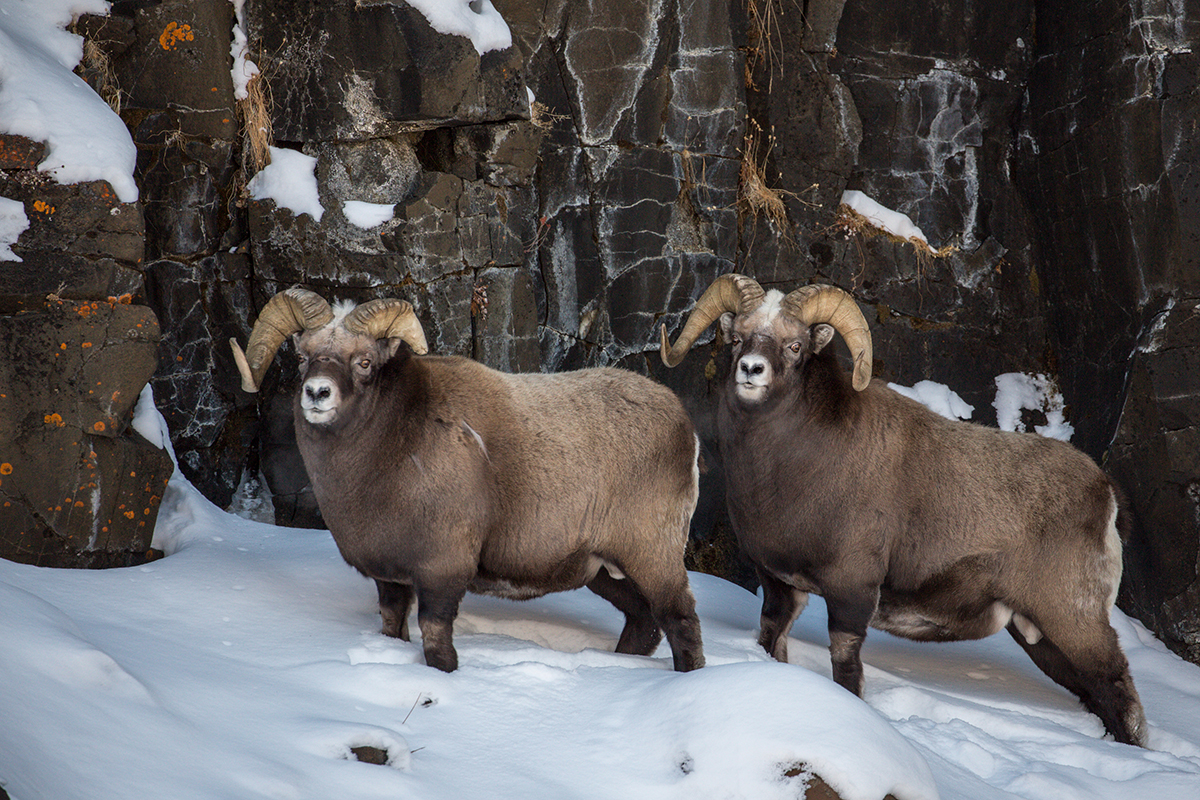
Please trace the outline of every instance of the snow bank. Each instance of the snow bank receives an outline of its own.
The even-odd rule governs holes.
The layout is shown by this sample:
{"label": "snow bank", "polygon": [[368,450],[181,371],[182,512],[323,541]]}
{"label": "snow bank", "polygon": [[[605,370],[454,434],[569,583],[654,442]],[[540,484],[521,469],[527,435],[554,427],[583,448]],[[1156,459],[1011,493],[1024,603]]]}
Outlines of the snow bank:
{"label": "snow bank", "polygon": [[995,377],[997,390],[993,405],[996,409],[998,425],[1001,429],[1011,431],[1025,431],[1025,426],[1021,419],[1021,410],[1041,411],[1045,413],[1047,424],[1043,426],[1035,426],[1035,432],[1043,436],[1069,441],[1074,432],[1073,426],[1064,420],[1064,402],[1053,381],[1043,374],[1033,375],[1021,373],[1007,373]]}
{"label": "snow bank", "polygon": [[409,4],[418,10],[429,22],[434,29],[443,34],[464,36],[470,39],[480,56],[492,50],[506,49],[512,45],[511,33],[506,22],[489,0],[407,0]]}
{"label": "snow bank", "polygon": [[82,58],[82,38],[64,30],[73,18],[84,13],[108,14],[108,3],[101,0],[0,0],[0,132],[25,136],[48,145],[48,154],[37,168],[63,184],[107,179],[122,202],[136,202],[139,193],[133,178],[137,152],[125,124],[87,84],[72,72]]}
{"label": "snow bank", "polygon": [[17,242],[21,233],[29,227],[29,221],[22,202],[0,196],[0,261],[15,261],[19,262],[23,260],[12,251],[11,246]]}
{"label": "snow bank", "polygon": [[252,177],[246,187],[255,200],[272,199],[278,207],[289,209],[295,215],[308,214],[319,223],[324,213],[324,208],[320,201],[315,171],[317,158],[286,148],[269,147],[270,163]]}
{"label": "snow bank", "polygon": [[919,227],[915,225],[907,215],[888,209],[860,191],[845,190],[840,201],[865,218],[873,226],[902,239],[916,240],[928,244],[925,236]]}

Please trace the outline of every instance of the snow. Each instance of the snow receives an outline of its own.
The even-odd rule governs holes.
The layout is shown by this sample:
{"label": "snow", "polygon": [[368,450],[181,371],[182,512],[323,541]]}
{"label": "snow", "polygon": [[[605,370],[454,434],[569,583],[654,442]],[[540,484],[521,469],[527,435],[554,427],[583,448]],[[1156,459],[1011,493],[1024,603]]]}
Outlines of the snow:
{"label": "snow", "polygon": [[[1147,712],[1151,751],[1106,741],[1100,722],[1041,674],[1009,637],[939,645],[907,642],[873,630],[864,645],[865,704],[831,682],[824,604],[815,596],[792,630],[789,665],[773,663],[756,643],[760,598],[716,577],[692,573],[709,666],[688,674],[673,673],[667,644],[649,658],[612,653],[623,620],[611,606],[584,589],[520,603],[468,595],[454,628],[461,667],[448,676],[423,665],[415,616],[413,644],[381,636],[373,585],[344,564],[328,532],[273,527],[219,511],[176,473],[163,500],[154,542],[169,555],[145,566],[98,571],[44,569],[0,561],[0,669],[7,683],[0,704],[0,783],[13,800],[90,796],[110,799],[247,797],[457,800],[462,797],[587,798],[792,798],[801,791],[783,772],[807,763],[850,800],[876,800],[889,790],[902,800],[1073,800],[1194,800],[1200,787],[1200,669],[1171,654],[1140,625],[1114,610],[1112,616]],[[169,446],[165,425],[146,389],[135,411],[135,428],[155,444]],[[357,762],[350,750],[365,744],[388,751],[387,766]]]}
{"label": "snow", "polygon": [[930,380],[922,380],[910,387],[889,383],[889,388],[926,406],[937,413],[950,419],[970,420],[975,408],[966,402],[956,393],[947,386]]}
{"label": "snow", "polygon": [[854,190],[845,190],[840,201],[866,219],[871,225],[902,239],[919,241],[928,244],[927,240],[920,228],[915,225],[907,215],[887,208],[860,191]]}
{"label": "snow", "polygon": [[1007,373],[995,377],[997,389],[993,404],[996,410],[998,425],[1001,429],[1011,431],[1025,431],[1025,426],[1021,419],[1022,409],[1043,412],[1048,420],[1046,425],[1033,427],[1042,436],[1069,441],[1074,432],[1073,426],[1064,420],[1064,402],[1053,381],[1044,374],[1032,375],[1021,373]]}
{"label": "snow", "polygon": [[379,204],[352,200],[343,202],[343,214],[349,222],[359,228],[368,229],[384,224],[394,218],[395,204]]}
{"label": "snow", "polygon": [[244,0],[230,0],[234,7],[235,23],[232,29],[232,39],[230,52],[233,59],[233,65],[231,69],[231,78],[233,83],[235,100],[244,100],[249,97],[247,87],[251,79],[260,73],[260,68],[248,57],[248,41],[244,29]]}
{"label": "snow", "polygon": [[24,260],[12,251],[11,246],[17,242],[21,233],[29,227],[29,221],[24,211],[24,204],[19,201],[0,196],[0,261],[20,261]]}
{"label": "snow", "polygon": [[318,184],[315,173],[317,158],[286,148],[269,147],[270,163],[251,178],[246,187],[255,200],[272,199],[278,207],[289,209],[295,215],[308,214],[318,223],[325,212],[319,198]]}
{"label": "snow", "polygon": [[506,49],[512,45],[511,31],[504,19],[489,0],[408,0],[409,4],[421,13],[435,30],[443,34],[464,36],[469,38],[480,56],[490,51]]}
{"label": "snow", "polygon": [[106,179],[122,202],[136,202],[139,193],[133,176],[137,152],[125,124],[87,84],[72,72],[82,58],[82,38],[63,29],[82,13],[107,14],[109,4],[100,0],[0,0],[0,132],[19,135],[48,144],[48,154],[37,168],[63,184]]}

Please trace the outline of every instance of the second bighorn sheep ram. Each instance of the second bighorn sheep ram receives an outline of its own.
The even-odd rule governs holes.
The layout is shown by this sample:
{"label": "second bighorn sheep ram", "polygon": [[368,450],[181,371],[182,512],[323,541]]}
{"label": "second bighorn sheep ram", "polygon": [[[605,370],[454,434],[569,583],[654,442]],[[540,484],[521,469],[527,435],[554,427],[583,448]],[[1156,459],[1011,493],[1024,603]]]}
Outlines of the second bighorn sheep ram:
{"label": "second bighorn sheep ram", "polygon": [[[812,591],[826,598],[834,680],[861,696],[863,674],[860,652],[868,625],[911,639],[934,641],[981,638],[1005,627],[1043,672],[1076,695],[1119,742],[1143,745],[1146,733],[1143,711],[1109,617],[1122,572],[1121,505],[1115,486],[1087,456],[1063,442],[946,419],[871,379],[872,349],[867,323],[852,297],[834,287],[805,286],[785,296],[739,274],[719,277],[697,302],[674,348],[662,330],[662,358],[669,367],[679,363],[702,331],[719,318],[724,340],[732,344],[732,365],[720,394],[717,423],[730,517],[741,546],[756,567],[764,592],[759,643],[777,659],[787,661],[787,634]],[[829,345],[835,331],[847,342],[854,364],[852,380],[840,369]]]}
{"label": "second bighorn sheep ram", "polygon": [[501,373],[465,358],[425,356],[426,340],[411,306],[400,299],[331,305],[311,291],[295,288],[276,294],[257,319],[245,354],[231,341],[245,390],[256,392],[282,341],[295,334],[302,382],[293,404],[296,436],[320,510],[345,561],[376,583],[385,634],[408,640],[408,614],[415,594],[426,664],[449,672],[458,666],[451,629],[465,591],[522,599],[586,586],[622,611],[627,619],[615,650],[622,653],[650,655],[666,632],[677,671],[704,665],[699,625],[682,557],[698,490],[698,441],[680,401],[666,388],[626,370],[596,369],[551,375]]}

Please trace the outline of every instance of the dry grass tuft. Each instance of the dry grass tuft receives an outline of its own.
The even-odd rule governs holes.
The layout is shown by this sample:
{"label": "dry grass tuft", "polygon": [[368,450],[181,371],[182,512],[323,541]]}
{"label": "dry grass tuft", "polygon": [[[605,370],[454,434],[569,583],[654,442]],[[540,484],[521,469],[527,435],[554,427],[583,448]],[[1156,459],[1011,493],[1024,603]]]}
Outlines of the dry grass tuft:
{"label": "dry grass tuft", "polygon": [[773,223],[780,232],[786,234],[788,230],[787,210],[785,200],[789,196],[806,203],[793,192],[768,186],[762,172],[774,143],[774,136],[766,136],[760,125],[752,118],[747,120],[747,129],[741,156],[738,199],[740,212],[753,218],[764,216]]}
{"label": "dry grass tuft", "polygon": [[269,88],[262,73],[253,76],[247,84],[247,98],[237,101],[238,110],[241,117],[250,159],[256,172],[270,163],[269,147],[273,142],[273,125],[270,110],[272,101]]}
{"label": "dry grass tuft", "polygon": [[531,122],[536,126],[544,130],[548,130],[552,128],[555,123],[569,118],[568,115],[564,115],[555,113],[545,104],[539,101],[534,101],[531,105]]}
{"label": "dry grass tuft", "polygon": [[747,36],[747,51],[745,81],[747,88],[754,89],[753,74],[761,65],[768,77],[767,92],[771,87],[773,65],[779,64],[779,55],[783,46],[778,17],[783,0],[745,0],[748,25]]}
{"label": "dry grass tuft", "polygon": [[107,53],[92,40],[84,39],[83,58],[81,64],[82,71],[94,79],[96,92],[116,114],[121,115],[122,101],[121,91],[118,85]]}

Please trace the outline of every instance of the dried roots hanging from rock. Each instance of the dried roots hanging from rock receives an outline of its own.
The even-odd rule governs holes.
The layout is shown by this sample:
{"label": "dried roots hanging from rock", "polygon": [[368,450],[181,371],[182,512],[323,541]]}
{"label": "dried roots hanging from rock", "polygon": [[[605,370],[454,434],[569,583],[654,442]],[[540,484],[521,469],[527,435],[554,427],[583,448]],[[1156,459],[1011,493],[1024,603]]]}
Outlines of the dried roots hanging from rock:
{"label": "dried roots hanging from rock", "polygon": [[241,117],[246,146],[246,153],[255,173],[270,163],[269,148],[273,141],[270,91],[263,74],[258,72],[249,81],[246,87],[247,97],[237,101],[238,112]]}

